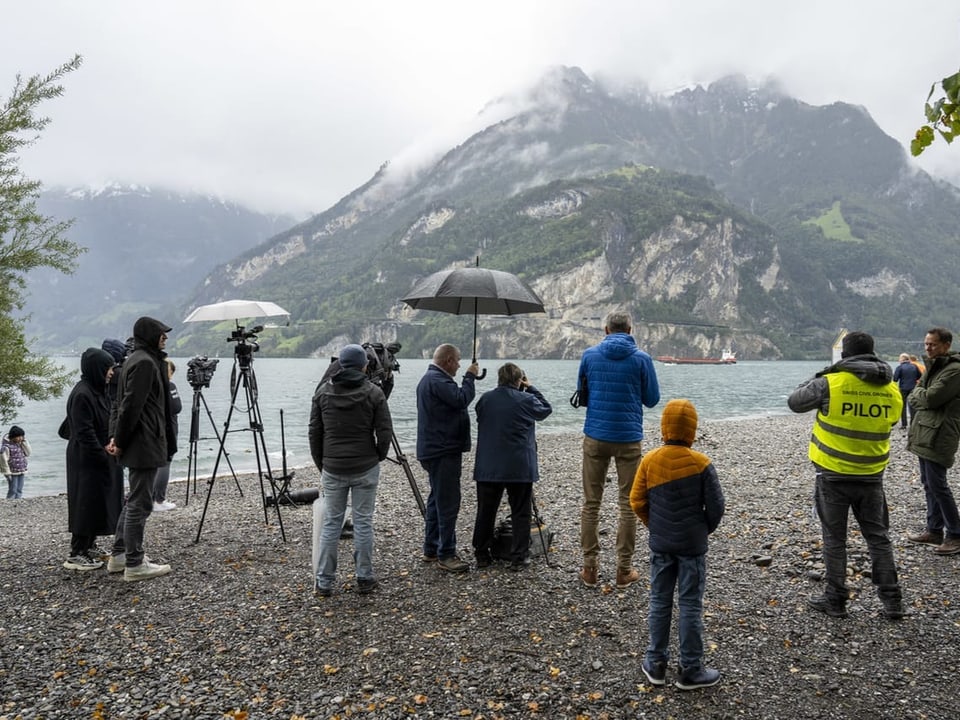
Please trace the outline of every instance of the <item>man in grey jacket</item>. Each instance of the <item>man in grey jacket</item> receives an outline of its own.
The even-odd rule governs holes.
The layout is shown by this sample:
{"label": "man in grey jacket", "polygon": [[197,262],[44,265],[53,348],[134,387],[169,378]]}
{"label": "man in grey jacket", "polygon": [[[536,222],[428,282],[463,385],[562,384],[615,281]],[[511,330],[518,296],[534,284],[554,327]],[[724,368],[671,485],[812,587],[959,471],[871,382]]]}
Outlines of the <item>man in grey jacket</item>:
{"label": "man in grey jacket", "polygon": [[947,482],[946,471],[953,464],[960,440],[960,353],[951,352],[952,333],[941,326],[927,330],[924,341],[927,358],[926,369],[918,384],[907,398],[914,414],[908,432],[908,449],[919,458],[921,482],[924,489],[926,505],[926,526],[922,532],[908,535],[908,539],[914,542],[936,545],[934,552],[940,555],[960,554],[960,518],[956,501]]}
{"label": "man in grey jacket", "polygon": [[337,575],[338,545],[348,500],[352,503],[354,533],[354,555],[358,592],[365,595],[378,587],[373,568],[373,518],[379,475],[379,463],[387,457],[393,436],[392,422],[385,395],[366,375],[367,355],[362,346],[350,343],[341,350],[338,357],[340,369],[319,386],[313,398],[309,426],[309,440],[312,458],[321,472],[323,518],[314,591],[321,596],[332,596]]}

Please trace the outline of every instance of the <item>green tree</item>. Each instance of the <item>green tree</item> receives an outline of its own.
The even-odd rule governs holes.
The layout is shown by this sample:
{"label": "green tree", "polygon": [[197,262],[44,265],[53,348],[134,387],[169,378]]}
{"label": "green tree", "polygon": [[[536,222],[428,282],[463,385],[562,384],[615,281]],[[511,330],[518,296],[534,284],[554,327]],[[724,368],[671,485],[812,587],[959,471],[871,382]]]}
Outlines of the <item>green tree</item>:
{"label": "green tree", "polygon": [[62,95],[61,78],[81,65],[82,58],[78,55],[46,76],[34,76],[24,80],[18,75],[11,95],[0,106],[0,418],[7,419],[26,399],[42,400],[57,396],[63,392],[70,378],[66,370],[49,359],[32,353],[25,336],[24,317],[18,317],[24,306],[27,274],[37,267],[51,267],[68,274],[74,271],[76,259],[85,250],[63,237],[71,223],[44,216],[36,209],[42,183],[25,178],[19,167],[19,152],[36,141],[50,119],[34,114],[40,102]]}
{"label": "green tree", "polygon": [[919,156],[926,148],[932,144],[937,132],[949,144],[960,135],[960,71],[943,79],[940,84],[943,90],[944,95],[931,104],[930,100],[936,91],[937,83],[932,84],[924,109],[926,117],[928,122],[918,129],[915,136],[910,145],[912,156]]}

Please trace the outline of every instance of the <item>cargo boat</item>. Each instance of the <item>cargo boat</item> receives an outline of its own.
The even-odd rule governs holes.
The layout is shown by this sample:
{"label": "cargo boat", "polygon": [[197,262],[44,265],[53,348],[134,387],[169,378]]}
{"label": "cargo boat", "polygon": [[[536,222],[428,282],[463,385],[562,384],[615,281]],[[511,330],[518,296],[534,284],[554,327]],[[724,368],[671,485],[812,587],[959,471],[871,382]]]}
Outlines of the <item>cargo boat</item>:
{"label": "cargo boat", "polygon": [[721,357],[694,358],[692,357],[677,357],[668,355],[655,357],[656,360],[665,364],[673,364],[680,365],[684,364],[699,365],[727,365],[737,363],[735,353],[728,350],[723,352]]}

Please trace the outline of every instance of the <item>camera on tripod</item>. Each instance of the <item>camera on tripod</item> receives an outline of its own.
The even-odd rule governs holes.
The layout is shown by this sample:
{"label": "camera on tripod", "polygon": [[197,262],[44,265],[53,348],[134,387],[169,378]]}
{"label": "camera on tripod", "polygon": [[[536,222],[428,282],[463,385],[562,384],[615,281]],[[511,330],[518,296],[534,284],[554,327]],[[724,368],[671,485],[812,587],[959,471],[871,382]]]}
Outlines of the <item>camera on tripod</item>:
{"label": "camera on tripod", "polygon": [[187,379],[194,391],[204,387],[209,387],[215,371],[219,362],[217,358],[211,359],[206,356],[195,356],[188,361],[187,366]]}

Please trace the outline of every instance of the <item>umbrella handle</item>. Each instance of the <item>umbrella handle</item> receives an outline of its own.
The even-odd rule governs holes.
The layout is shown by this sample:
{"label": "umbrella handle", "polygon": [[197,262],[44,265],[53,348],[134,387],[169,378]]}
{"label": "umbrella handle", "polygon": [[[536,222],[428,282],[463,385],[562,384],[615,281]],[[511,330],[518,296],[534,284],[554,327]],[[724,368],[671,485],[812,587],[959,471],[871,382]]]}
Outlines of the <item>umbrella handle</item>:
{"label": "umbrella handle", "polygon": [[[478,376],[477,375],[475,379],[482,380],[486,377],[487,372],[486,368],[483,368]],[[476,357],[472,358],[472,363],[475,364],[478,362]]]}

